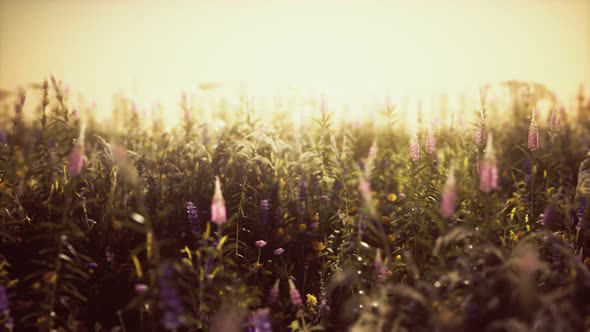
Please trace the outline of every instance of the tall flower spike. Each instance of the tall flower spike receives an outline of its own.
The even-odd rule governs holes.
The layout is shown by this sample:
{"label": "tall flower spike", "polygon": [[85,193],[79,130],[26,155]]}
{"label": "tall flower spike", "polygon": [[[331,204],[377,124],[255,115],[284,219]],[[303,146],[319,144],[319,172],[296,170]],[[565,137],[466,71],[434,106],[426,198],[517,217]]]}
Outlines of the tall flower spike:
{"label": "tall flower spike", "polygon": [[480,190],[486,193],[490,192],[497,188],[498,173],[497,162],[494,149],[493,148],[492,135],[489,133],[486,148],[483,159],[480,163],[479,169],[480,185]]}
{"label": "tall flower spike", "polygon": [[478,146],[482,146],[487,143],[486,142],[486,135],[487,133],[484,118],[480,119],[477,127],[475,133],[475,141]]}
{"label": "tall flower spike", "polygon": [[443,188],[442,193],[441,204],[440,209],[440,213],[443,218],[451,218],[455,213],[455,204],[457,196],[457,192],[455,176],[455,167],[453,162],[449,169],[449,174],[446,182]]}
{"label": "tall flower spike", "polygon": [[432,155],[436,153],[436,141],[434,128],[430,127],[427,131],[426,142],[426,149],[427,153]]}
{"label": "tall flower spike", "polygon": [[359,178],[359,190],[363,199],[365,203],[370,204],[372,196],[371,191],[370,182],[368,181],[361,175]]}
{"label": "tall flower spike", "polygon": [[420,158],[420,149],[419,142],[417,134],[414,134],[410,140],[410,156],[411,160],[415,162],[419,160]]}
{"label": "tall flower spike", "polygon": [[535,111],[533,108],[532,114],[531,121],[528,133],[528,146],[529,150],[534,151],[538,149],[539,145],[539,134],[538,129],[535,118]]}
{"label": "tall flower spike", "polygon": [[369,150],[365,165],[365,169],[366,179],[370,179],[373,164],[376,158],[377,154],[377,145],[376,140],[374,140]]}
{"label": "tall flower spike", "polygon": [[186,204],[186,210],[187,216],[189,223],[190,228],[193,235],[197,235],[200,231],[200,221],[198,215],[196,204],[190,201],[189,200]]}
{"label": "tall flower spike", "polygon": [[270,289],[269,294],[268,300],[270,304],[271,304],[275,303],[278,298],[279,294],[279,287],[280,279],[276,279],[276,280],[272,288]]}
{"label": "tall flower spike", "polygon": [[557,108],[553,108],[550,115],[549,124],[550,130],[555,132],[559,129],[561,122],[560,112]]}
{"label": "tall flower spike", "polygon": [[381,251],[380,249],[377,249],[377,251],[374,263],[374,271],[377,283],[383,283],[385,280],[387,276],[387,267],[388,259],[383,260],[382,256]]}
{"label": "tall flower spike", "polygon": [[68,163],[67,168],[67,174],[71,177],[80,176],[84,163],[84,154],[83,147],[77,143],[73,148],[72,152],[70,154]]}
{"label": "tall flower spike", "polygon": [[72,177],[80,175],[84,164],[84,145],[86,124],[84,120],[81,124],[79,136],[75,144],[71,153],[70,154],[67,169],[67,174]]}
{"label": "tall flower spike", "polygon": [[267,200],[261,200],[259,206],[259,214],[260,222],[263,224],[267,224],[267,223],[269,219],[269,201]]}
{"label": "tall flower spike", "polygon": [[3,325],[8,331],[12,331],[14,327],[14,321],[10,313],[10,305],[5,285],[0,285],[0,319],[3,319],[4,322]]}
{"label": "tall flower spike", "polygon": [[9,301],[7,293],[6,288],[4,285],[0,285],[0,314],[4,313],[8,311],[9,311]]}
{"label": "tall flower spike", "polygon": [[220,180],[216,175],[215,180],[215,189],[211,207],[211,221],[216,224],[220,225],[224,224],[227,220],[227,215],[225,203],[224,199],[222,194]]}
{"label": "tall flower spike", "polygon": [[300,305],[302,304],[302,300],[299,292],[291,279],[288,279],[290,291],[290,295],[292,303],[295,305]]}

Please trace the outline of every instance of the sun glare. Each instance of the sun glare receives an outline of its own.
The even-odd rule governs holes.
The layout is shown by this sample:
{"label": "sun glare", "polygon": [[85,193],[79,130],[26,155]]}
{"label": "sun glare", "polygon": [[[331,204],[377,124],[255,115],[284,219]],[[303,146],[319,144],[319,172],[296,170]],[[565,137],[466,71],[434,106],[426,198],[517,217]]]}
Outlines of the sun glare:
{"label": "sun glare", "polygon": [[[192,96],[200,109],[210,109],[222,96],[239,110],[239,101],[244,93],[255,99],[259,112],[275,112],[274,108],[259,99],[326,98],[339,117],[353,120],[366,116],[369,105],[382,104],[388,97],[399,102],[408,97],[407,107],[397,109],[412,113],[420,106],[428,118],[433,100],[444,94],[451,97],[448,102],[458,107],[461,95],[474,96],[483,84],[513,79],[545,83],[561,97],[560,103],[569,103],[579,83],[588,81],[590,74],[590,47],[586,42],[590,28],[590,2],[577,0],[561,1],[473,2],[458,0],[442,3],[424,0],[413,2],[354,1],[343,3],[332,1],[275,2],[251,1],[188,2],[154,3],[148,6],[138,1],[106,2],[55,1],[0,1],[0,86],[10,88],[41,81],[40,73],[51,73],[70,84],[75,103],[86,105],[96,102],[95,117],[110,118],[113,94],[125,95],[135,101],[144,112],[151,113],[155,105],[162,105],[167,113],[162,116],[170,127],[182,119],[178,102],[183,91]],[[198,84],[216,82],[218,86],[201,89]],[[415,116],[410,114],[406,120],[411,128]]]}

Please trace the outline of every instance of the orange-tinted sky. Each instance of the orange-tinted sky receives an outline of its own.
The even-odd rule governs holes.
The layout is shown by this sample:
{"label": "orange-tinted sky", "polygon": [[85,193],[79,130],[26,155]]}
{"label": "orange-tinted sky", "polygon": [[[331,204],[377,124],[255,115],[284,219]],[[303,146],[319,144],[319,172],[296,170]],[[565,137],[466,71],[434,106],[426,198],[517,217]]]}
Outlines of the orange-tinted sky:
{"label": "orange-tinted sky", "polygon": [[362,0],[339,1],[317,0],[234,0],[189,1],[95,0],[0,0],[0,87],[10,87],[42,79],[50,72],[70,83],[74,89],[108,104],[112,93],[122,90],[148,100],[177,100],[182,89],[192,90],[201,81],[247,81],[262,91],[276,83],[290,83],[304,88],[326,89],[340,95],[394,93],[428,93],[434,90],[463,90],[487,81],[517,79],[544,82],[564,97],[575,94],[579,82],[590,82],[590,0]]}

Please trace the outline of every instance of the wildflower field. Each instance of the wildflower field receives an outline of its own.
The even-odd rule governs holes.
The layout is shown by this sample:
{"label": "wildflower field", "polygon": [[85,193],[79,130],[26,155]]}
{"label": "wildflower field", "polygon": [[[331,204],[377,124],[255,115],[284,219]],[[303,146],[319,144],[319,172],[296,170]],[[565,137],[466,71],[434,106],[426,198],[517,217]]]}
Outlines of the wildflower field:
{"label": "wildflower field", "polygon": [[[4,98],[0,131],[0,325],[7,331],[448,331],[590,331],[590,153],[590,101],[581,91],[575,105],[560,105],[543,86],[513,81],[500,84],[506,93],[502,104],[484,88],[474,103],[461,111],[439,104],[428,120],[419,107],[414,110],[416,128],[407,131],[399,104],[385,101],[357,122],[338,119],[329,99],[317,99],[299,126],[290,121],[297,109],[283,108],[266,116],[246,101],[230,113],[225,103],[218,103],[207,117],[185,96],[180,98],[179,109],[184,115],[179,125],[167,130],[157,116],[148,120],[130,99],[120,98],[114,103],[113,120],[102,122],[72,106],[61,82],[53,78]],[[549,100],[548,112],[536,112],[542,98]],[[23,111],[30,104],[34,112]]]}

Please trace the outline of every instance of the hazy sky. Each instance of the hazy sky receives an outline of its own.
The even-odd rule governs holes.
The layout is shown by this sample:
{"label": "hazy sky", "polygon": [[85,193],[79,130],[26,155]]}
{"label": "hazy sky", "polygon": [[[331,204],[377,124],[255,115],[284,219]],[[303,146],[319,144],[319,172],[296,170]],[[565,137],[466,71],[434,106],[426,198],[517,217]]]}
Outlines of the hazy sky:
{"label": "hazy sky", "polygon": [[193,89],[199,81],[245,81],[257,86],[290,83],[308,88],[326,88],[342,94],[367,94],[383,91],[409,91],[456,90],[488,81],[517,79],[543,82],[561,94],[574,94],[580,82],[590,82],[590,0],[426,0],[300,1],[270,0],[153,1],[95,0],[0,0],[0,87],[11,87],[33,81],[39,81],[50,72],[70,83],[74,89],[98,100],[110,102],[110,95],[119,90],[131,92],[134,81],[137,95],[144,98],[178,99],[180,89]]}

